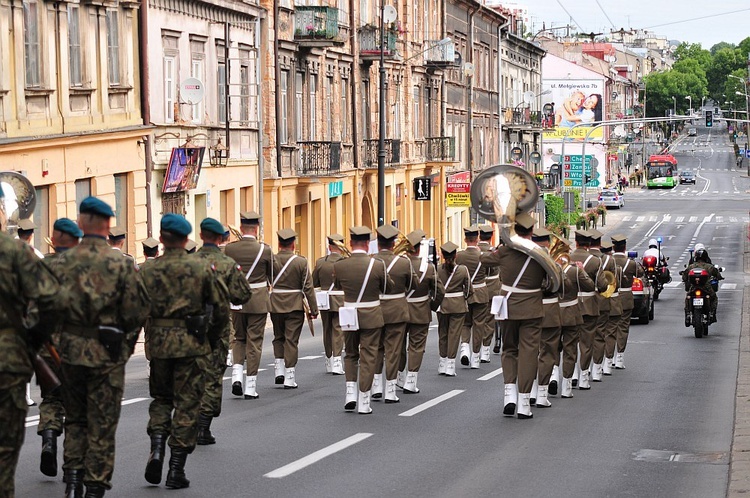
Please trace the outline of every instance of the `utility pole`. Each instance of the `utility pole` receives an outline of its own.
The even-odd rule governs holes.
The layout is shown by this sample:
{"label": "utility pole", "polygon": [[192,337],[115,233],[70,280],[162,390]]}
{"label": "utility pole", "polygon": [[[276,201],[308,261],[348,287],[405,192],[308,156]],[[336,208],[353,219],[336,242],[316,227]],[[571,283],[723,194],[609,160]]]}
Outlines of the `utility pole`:
{"label": "utility pole", "polygon": [[379,66],[379,130],[378,153],[378,216],[377,227],[385,225],[385,160],[386,156],[385,143],[386,120],[385,115],[386,110],[385,99],[386,73],[384,65],[384,51],[385,23],[384,19],[385,7],[385,0],[381,0],[380,9],[380,43]]}

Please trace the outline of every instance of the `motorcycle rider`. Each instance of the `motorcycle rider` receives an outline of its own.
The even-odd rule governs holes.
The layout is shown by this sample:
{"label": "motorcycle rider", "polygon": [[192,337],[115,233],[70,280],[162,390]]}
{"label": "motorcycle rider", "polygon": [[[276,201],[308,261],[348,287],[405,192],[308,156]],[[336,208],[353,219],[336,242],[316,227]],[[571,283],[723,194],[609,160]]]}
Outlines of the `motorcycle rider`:
{"label": "motorcycle rider", "polygon": [[[705,269],[709,274],[709,278],[701,289],[709,298],[710,311],[709,318],[709,323],[716,323],[716,312],[718,304],[718,298],[716,293],[711,284],[711,280],[722,280],[723,278],[718,269],[711,262],[708,252],[703,244],[696,244],[695,249],[692,255],[691,262],[682,273],[682,277],[686,291],[690,291],[691,285],[688,281],[688,276],[691,269],[698,268]],[[685,304],[685,325],[690,327],[690,306],[689,297],[686,297]]]}
{"label": "motorcycle rider", "polygon": [[643,252],[643,258],[650,256],[656,257],[657,262],[658,280],[663,284],[667,283],[671,281],[667,259],[668,259],[665,255],[663,248],[656,239],[649,239],[649,248]]}

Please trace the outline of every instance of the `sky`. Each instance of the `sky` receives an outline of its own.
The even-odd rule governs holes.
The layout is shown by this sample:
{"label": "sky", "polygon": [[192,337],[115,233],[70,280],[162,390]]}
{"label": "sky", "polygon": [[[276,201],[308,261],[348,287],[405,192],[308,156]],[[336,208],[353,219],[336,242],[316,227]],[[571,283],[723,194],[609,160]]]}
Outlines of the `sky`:
{"label": "sky", "polygon": [[[699,43],[706,49],[722,41],[736,44],[750,35],[750,1],[745,0],[535,0],[512,0],[506,3],[516,3],[528,8],[534,32],[541,30],[543,21],[548,29],[550,26],[579,25],[581,32],[589,32],[609,34],[610,30],[629,29],[647,29],[670,40],[674,39],[691,43]],[[570,22],[571,15],[574,21]]]}

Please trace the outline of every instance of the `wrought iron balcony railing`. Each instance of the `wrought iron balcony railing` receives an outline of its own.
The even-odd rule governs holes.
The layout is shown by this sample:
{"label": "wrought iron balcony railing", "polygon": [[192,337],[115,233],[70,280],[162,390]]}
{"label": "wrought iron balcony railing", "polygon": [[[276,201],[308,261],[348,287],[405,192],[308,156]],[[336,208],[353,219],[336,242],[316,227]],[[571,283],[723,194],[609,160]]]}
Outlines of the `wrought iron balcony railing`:
{"label": "wrought iron balcony railing", "polygon": [[298,142],[299,150],[299,161],[297,169],[298,175],[305,176],[326,175],[339,173],[341,168],[341,142],[302,141]]}
{"label": "wrought iron balcony railing", "polygon": [[426,159],[429,161],[455,161],[455,137],[426,137]]}
{"label": "wrought iron balcony railing", "polygon": [[[385,139],[385,146],[386,155],[385,159],[386,165],[397,164],[401,162],[401,139]],[[378,139],[372,139],[368,140],[364,140],[364,146],[363,161],[366,167],[376,167],[378,163],[378,149],[379,143]]]}
{"label": "wrought iron balcony railing", "polygon": [[[359,29],[359,36],[360,56],[365,59],[374,59],[379,57],[381,48],[379,29],[371,25],[366,25]],[[390,59],[394,58],[397,54],[396,49],[396,43],[398,35],[398,31],[391,29],[386,29],[384,34],[385,42],[383,49],[385,58]]]}
{"label": "wrought iron balcony railing", "polygon": [[339,33],[338,12],[338,8],[319,6],[296,6],[294,15],[295,19],[295,40],[323,40],[333,41],[338,39]]}
{"label": "wrought iron balcony railing", "polygon": [[505,108],[503,112],[504,124],[509,125],[536,126],[542,126],[544,115],[543,111],[532,111],[527,108],[513,109],[515,108]]}
{"label": "wrought iron balcony railing", "polygon": [[424,56],[425,64],[430,67],[448,67],[456,64],[456,51],[454,43],[443,43],[442,41],[434,40],[430,40],[425,42],[428,49],[425,51]]}

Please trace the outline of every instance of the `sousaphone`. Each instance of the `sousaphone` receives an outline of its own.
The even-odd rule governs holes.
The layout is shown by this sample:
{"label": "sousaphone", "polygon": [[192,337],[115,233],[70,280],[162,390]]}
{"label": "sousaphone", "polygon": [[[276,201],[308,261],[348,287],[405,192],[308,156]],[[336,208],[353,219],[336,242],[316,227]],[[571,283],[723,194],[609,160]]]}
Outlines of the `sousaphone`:
{"label": "sousaphone", "polygon": [[32,218],[36,204],[36,192],[34,187],[30,180],[18,172],[10,171],[0,171],[0,186],[4,195],[0,199],[0,221],[3,230],[10,231],[15,231],[20,220]]}

